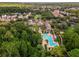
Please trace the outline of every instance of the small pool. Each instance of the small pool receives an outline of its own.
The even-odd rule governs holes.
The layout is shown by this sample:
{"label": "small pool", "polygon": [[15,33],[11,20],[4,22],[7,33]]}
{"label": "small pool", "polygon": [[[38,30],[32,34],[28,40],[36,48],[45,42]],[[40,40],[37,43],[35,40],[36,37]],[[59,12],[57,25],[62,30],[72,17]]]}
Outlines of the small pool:
{"label": "small pool", "polygon": [[42,36],[43,40],[48,40],[48,44],[51,46],[52,46],[54,47],[59,45],[56,43],[55,42],[53,39],[53,37],[48,35],[48,33],[44,33],[46,34],[42,34],[44,35]]}

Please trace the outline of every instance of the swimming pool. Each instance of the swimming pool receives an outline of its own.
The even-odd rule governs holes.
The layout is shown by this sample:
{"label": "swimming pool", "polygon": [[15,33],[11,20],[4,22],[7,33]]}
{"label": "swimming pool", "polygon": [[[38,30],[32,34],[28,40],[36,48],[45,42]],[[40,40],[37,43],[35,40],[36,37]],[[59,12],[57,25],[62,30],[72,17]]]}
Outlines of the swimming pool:
{"label": "swimming pool", "polygon": [[49,37],[48,33],[44,33],[42,36],[43,40],[47,40],[49,45],[49,46],[53,46],[54,47],[59,45],[54,41],[53,36],[50,35]]}

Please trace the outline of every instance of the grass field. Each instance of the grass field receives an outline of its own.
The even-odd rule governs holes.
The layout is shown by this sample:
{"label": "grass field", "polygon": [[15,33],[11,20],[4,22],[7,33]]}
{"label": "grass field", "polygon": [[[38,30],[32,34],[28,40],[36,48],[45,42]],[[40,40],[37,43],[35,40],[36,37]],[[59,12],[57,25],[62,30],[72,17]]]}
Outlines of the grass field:
{"label": "grass field", "polygon": [[66,7],[71,6],[79,6],[79,3],[75,2],[77,3],[70,2],[72,3],[63,3],[65,2],[61,3],[23,3],[11,2],[0,2],[0,7],[30,7],[40,5],[40,6],[43,5],[48,5],[55,6],[59,6],[63,7],[61,6],[65,7],[66,5]]}
{"label": "grass field", "polygon": [[9,3],[8,2],[6,3],[0,2],[0,7],[31,7],[32,5],[31,4],[19,3],[11,3],[13,2]]}

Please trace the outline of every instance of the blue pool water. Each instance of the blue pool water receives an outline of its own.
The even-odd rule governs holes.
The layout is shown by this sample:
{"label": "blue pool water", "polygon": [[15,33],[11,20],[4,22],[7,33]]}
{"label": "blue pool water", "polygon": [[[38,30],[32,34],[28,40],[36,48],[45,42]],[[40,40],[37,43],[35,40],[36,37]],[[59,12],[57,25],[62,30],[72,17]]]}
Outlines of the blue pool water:
{"label": "blue pool water", "polygon": [[46,32],[45,35],[44,33],[42,37],[44,41],[45,40],[48,40],[48,44],[51,46],[55,46],[54,47],[59,45],[55,43],[54,42],[52,36],[48,36],[48,34]]}

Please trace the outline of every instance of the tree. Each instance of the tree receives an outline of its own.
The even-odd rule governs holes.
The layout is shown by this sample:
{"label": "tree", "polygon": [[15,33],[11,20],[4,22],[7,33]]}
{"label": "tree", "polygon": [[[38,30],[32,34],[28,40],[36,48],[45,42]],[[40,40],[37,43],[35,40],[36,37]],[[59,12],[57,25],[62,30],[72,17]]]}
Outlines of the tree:
{"label": "tree", "polygon": [[[0,55],[3,56],[7,56],[5,57],[10,56],[8,57],[15,56],[20,56],[19,53],[18,49],[19,45],[19,41],[13,41],[11,42],[3,42],[1,47],[0,50],[1,48],[0,53],[1,51]],[[3,49],[3,50],[2,51],[2,49]]]}
{"label": "tree", "polygon": [[27,40],[28,36],[28,33],[24,30],[23,29],[21,36],[22,34],[21,39]]}
{"label": "tree", "polygon": [[61,57],[65,56],[65,52],[64,47],[54,47],[50,52],[51,56],[57,57]]}
{"label": "tree", "polygon": [[70,28],[65,32],[64,37],[64,38],[63,42],[67,50],[71,50],[75,48],[79,48],[79,44],[78,46],[79,42],[79,37],[78,33],[76,33],[74,28]]}
{"label": "tree", "polygon": [[34,19],[41,19],[41,15],[35,15]]}
{"label": "tree", "polygon": [[27,44],[28,40],[27,42],[23,40],[21,40],[20,43],[20,47],[17,49],[19,49],[19,53],[21,57],[29,56],[28,55],[28,49]]}
{"label": "tree", "polygon": [[7,31],[5,27],[1,26],[3,27],[0,27],[0,42],[3,42],[3,39],[6,32]]}
{"label": "tree", "polygon": [[7,31],[4,36],[4,40],[7,41],[9,41],[13,39],[14,38],[13,34],[9,31]]}
{"label": "tree", "polygon": [[79,57],[79,49],[75,49],[77,48],[73,49],[72,50],[68,52],[68,55],[71,57]]}
{"label": "tree", "polygon": [[79,24],[78,24],[76,25],[75,26],[75,32],[79,34]]}

